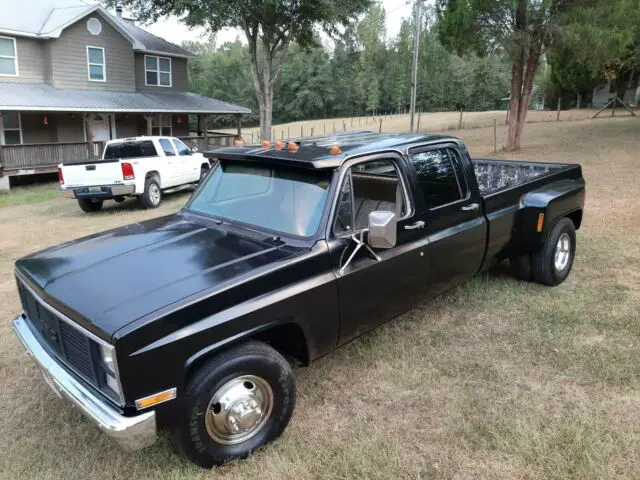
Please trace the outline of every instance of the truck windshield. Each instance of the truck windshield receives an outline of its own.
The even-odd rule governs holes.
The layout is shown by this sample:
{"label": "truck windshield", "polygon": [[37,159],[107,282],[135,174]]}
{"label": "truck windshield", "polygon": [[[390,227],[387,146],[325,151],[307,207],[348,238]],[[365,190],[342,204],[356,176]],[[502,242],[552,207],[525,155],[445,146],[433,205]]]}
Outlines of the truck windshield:
{"label": "truck windshield", "polygon": [[188,210],[292,235],[306,237],[313,235],[317,231],[325,206],[332,172],[307,170],[246,162],[229,162],[221,161],[217,168],[212,172],[204,185],[194,196],[186,207]]}

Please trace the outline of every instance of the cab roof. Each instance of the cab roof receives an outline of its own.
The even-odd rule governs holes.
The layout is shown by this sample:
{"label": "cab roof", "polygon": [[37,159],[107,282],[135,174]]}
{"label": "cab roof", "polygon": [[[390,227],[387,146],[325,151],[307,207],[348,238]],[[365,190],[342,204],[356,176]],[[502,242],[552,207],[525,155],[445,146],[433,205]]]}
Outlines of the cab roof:
{"label": "cab roof", "polygon": [[[285,145],[280,149],[275,149],[275,142],[271,142],[269,148],[265,148],[260,145],[249,145],[241,147],[226,147],[204,153],[205,157],[226,160],[267,160],[299,167],[317,169],[333,169],[341,166],[344,161],[350,157],[386,151],[403,151],[411,144],[421,144],[438,143],[447,141],[460,142],[457,138],[449,136],[432,134],[412,134],[380,133],[369,131],[351,131],[325,136],[309,137],[280,140]],[[296,143],[299,148],[294,152],[287,149],[288,142]],[[332,146],[340,147],[340,153],[332,154],[330,150]]]}

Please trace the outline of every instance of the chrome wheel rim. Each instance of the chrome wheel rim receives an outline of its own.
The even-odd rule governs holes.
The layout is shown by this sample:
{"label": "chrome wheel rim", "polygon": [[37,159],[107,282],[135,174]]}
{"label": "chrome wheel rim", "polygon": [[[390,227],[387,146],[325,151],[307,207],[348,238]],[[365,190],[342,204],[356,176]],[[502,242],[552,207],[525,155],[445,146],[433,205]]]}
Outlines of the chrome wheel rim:
{"label": "chrome wheel rim", "polygon": [[556,246],[554,262],[555,268],[557,271],[561,271],[565,269],[569,262],[570,257],[571,253],[571,239],[567,233],[563,233],[559,238]]}
{"label": "chrome wheel rim", "polygon": [[157,205],[160,201],[160,190],[159,188],[156,184],[152,183],[149,186],[149,197],[151,201],[154,205]]}
{"label": "chrome wheel rim", "polygon": [[229,445],[241,443],[255,436],[264,426],[269,418],[273,408],[273,393],[269,384],[262,378],[252,375],[242,375],[227,382],[215,393],[210,401],[205,414],[205,425],[208,433],[212,439],[219,443]]}

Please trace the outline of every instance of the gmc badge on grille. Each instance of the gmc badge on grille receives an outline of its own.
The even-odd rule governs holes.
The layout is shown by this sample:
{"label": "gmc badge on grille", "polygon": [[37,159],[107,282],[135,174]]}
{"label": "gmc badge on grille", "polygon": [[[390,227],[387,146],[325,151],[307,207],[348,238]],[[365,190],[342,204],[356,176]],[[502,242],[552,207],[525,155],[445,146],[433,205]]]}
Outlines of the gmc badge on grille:
{"label": "gmc badge on grille", "polygon": [[59,342],[59,338],[57,330],[55,325],[45,318],[42,324],[42,333],[45,338],[51,343],[57,344]]}

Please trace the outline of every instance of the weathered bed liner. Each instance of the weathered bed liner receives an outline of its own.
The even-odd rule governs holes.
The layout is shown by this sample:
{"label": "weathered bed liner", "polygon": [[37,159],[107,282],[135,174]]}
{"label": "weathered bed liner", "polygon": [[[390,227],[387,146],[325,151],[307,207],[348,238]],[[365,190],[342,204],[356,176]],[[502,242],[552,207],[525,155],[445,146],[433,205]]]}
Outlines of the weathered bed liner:
{"label": "weathered bed liner", "polygon": [[513,187],[548,173],[554,170],[559,170],[571,166],[567,164],[547,163],[541,163],[514,161],[508,161],[485,159],[472,159],[473,165],[481,195],[485,196],[501,189]]}

